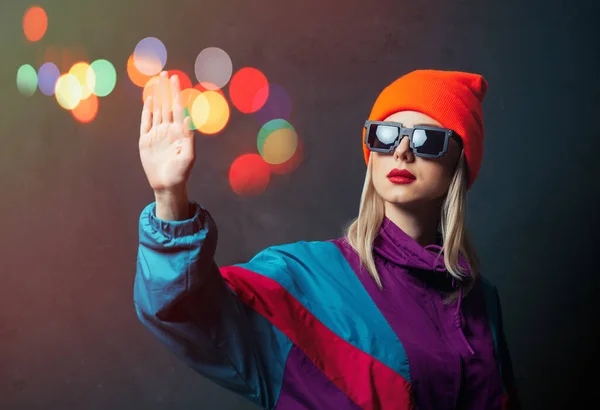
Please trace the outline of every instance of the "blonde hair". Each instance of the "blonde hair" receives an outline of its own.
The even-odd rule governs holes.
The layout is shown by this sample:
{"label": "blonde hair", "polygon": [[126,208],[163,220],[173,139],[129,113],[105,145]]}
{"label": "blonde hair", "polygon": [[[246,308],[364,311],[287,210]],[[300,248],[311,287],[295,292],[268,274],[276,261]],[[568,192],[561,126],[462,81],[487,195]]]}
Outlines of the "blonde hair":
{"label": "blonde hair", "polygon": [[[442,249],[445,266],[449,274],[460,281],[465,278],[465,271],[459,264],[459,253],[465,258],[474,279],[479,273],[480,262],[466,228],[466,211],[467,199],[466,195],[467,179],[467,165],[462,151],[441,210],[440,221],[440,229],[443,241]],[[351,222],[346,230],[345,238],[357,253],[363,266],[372,277],[381,290],[383,287],[380,276],[377,271],[373,255],[373,243],[377,236],[385,215],[383,200],[376,191],[372,179],[372,163],[371,158],[368,163],[360,204],[358,217]],[[474,281],[469,281],[469,286],[465,289],[467,293]],[[449,299],[455,299],[454,295]]]}

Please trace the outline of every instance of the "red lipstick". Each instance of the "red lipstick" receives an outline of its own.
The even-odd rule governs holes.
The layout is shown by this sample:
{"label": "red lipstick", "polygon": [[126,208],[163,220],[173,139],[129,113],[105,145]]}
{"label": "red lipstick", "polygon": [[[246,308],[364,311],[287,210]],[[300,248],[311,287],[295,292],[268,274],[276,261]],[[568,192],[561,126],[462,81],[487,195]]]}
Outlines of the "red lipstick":
{"label": "red lipstick", "polygon": [[388,173],[387,177],[392,183],[399,184],[407,184],[412,182],[416,180],[416,177],[406,169],[399,169],[395,168]]}

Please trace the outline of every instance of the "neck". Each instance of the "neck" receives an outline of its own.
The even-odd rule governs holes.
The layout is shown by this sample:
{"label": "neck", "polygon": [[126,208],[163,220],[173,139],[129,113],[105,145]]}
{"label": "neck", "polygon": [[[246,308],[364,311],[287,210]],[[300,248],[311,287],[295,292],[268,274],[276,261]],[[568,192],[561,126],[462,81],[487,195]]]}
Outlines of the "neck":
{"label": "neck", "polygon": [[420,204],[414,207],[409,207],[385,202],[385,216],[409,236],[422,246],[424,246],[435,243],[438,225],[440,220],[440,215],[441,203],[429,204]]}

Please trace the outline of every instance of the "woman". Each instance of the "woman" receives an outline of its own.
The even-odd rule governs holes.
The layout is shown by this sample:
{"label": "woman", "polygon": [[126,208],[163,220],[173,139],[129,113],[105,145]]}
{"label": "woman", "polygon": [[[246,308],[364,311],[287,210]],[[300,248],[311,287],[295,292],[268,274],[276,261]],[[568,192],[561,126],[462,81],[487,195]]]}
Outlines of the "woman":
{"label": "woman", "polygon": [[496,288],[479,275],[476,255],[465,230],[466,192],[476,179],[483,153],[483,123],[481,105],[488,83],[479,74],[419,69],[397,79],[381,92],[364,127],[362,142],[367,169],[358,218],[349,226],[346,237],[324,242],[300,242],[267,248],[246,263],[218,268],[213,258],[217,240],[216,225],[206,210],[186,197],[186,182],[194,160],[194,141],[183,113],[177,77],[171,78],[174,105],[172,119],[167,102],[168,78],[162,73],[153,99],[144,103],[141,125],[140,152],[142,164],[157,200],[142,211],[139,223],[140,240],[134,294],[136,310],[141,323],[198,373],[268,409],[497,409],[518,407],[511,364],[503,332],[500,304]]}

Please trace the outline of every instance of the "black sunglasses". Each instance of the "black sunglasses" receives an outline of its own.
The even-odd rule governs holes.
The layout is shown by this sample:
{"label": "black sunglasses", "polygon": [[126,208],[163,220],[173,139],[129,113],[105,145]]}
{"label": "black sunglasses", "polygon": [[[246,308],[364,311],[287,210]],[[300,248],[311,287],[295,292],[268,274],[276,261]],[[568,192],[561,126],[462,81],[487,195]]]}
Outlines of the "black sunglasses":
{"label": "black sunglasses", "polygon": [[449,139],[452,138],[462,147],[462,141],[459,135],[451,129],[441,128],[432,126],[420,125],[410,128],[405,128],[401,123],[386,121],[373,121],[367,120],[365,123],[366,134],[365,135],[365,143],[370,151],[384,153],[393,153],[400,143],[404,136],[409,136],[410,146],[416,156],[427,158],[441,158],[448,149]]}

